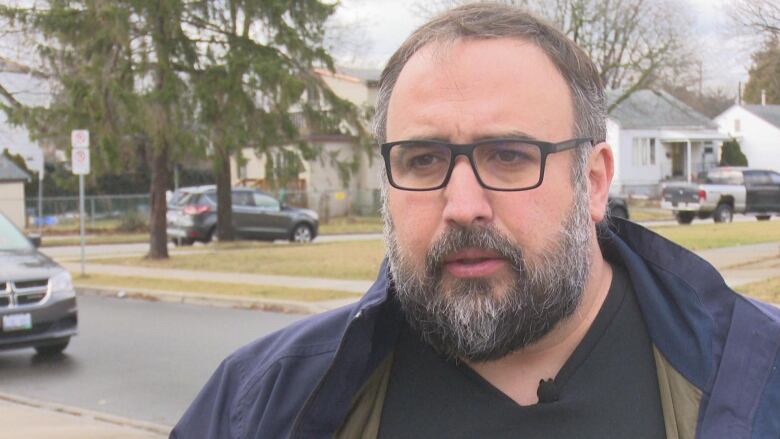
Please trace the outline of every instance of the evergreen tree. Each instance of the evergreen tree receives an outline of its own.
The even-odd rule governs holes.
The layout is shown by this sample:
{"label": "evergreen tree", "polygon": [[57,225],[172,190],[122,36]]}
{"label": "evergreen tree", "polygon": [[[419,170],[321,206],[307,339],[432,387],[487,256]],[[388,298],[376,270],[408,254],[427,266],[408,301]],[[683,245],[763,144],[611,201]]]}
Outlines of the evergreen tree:
{"label": "evergreen tree", "polygon": [[[333,62],[323,46],[324,23],[334,11],[335,5],[316,0],[228,0],[221,2],[202,0],[188,3],[184,17],[193,46],[198,50],[190,68],[183,68],[193,80],[200,131],[213,152],[213,163],[216,177],[218,206],[217,235],[220,240],[232,240],[230,159],[246,147],[253,147],[267,158],[267,164],[278,163],[281,151],[286,169],[267,174],[270,182],[285,182],[290,179],[289,171],[301,168],[300,157],[311,158],[317,153],[301,135],[302,125],[319,131],[338,132],[339,122],[347,120],[356,134],[365,141],[366,136],[354,106],[336,97],[315,71],[316,66],[333,69]],[[295,152],[281,148],[283,146],[296,146]]]}
{"label": "evergreen tree", "polygon": [[177,0],[161,2],[153,0],[121,0],[110,2],[95,0],[47,0],[43,5],[29,8],[0,6],[0,15],[38,40],[37,52],[41,55],[45,72],[57,85],[55,99],[48,108],[29,108],[13,101],[3,107],[12,122],[23,123],[35,139],[46,139],[60,145],[67,145],[70,131],[76,128],[88,128],[91,136],[91,180],[104,173],[123,169],[140,159],[147,159],[150,171],[150,258],[167,258],[166,213],[165,192],[170,179],[171,161],[180,147],[191,145],[186,115],[192,113],[186,105],[186,85],[173,68],[174,58],[184,52],[180,45],[189,41],[182,38],[179,19],[181,2]]}
{"label": "evergreen tree", "polygon": [[753,64],[749,71],[749,79],[745,86],[744,95],[744,102],[752,104],[761,104],[762,89],[766,94],[766,100],[767,104],[780,104],[780,42],[779,37],[775,35],[769,38],[761,49],[752,55]]}
{"label": "evergreen tree", "polygon": [[748,162],[746,157],[742,152],[739,143],[735,138],[723,143],[721,154],[720,166],[748,166]]}

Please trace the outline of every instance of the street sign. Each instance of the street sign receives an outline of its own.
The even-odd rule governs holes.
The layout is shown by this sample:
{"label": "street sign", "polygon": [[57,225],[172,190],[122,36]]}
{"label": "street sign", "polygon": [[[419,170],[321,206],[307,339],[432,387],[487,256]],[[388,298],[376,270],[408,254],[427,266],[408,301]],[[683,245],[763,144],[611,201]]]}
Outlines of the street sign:
{"label": "street sign", "polygon": [[87,148],[73,148],[72,153],[72,170],[75,175],[85,175],[90,173],[90,150]]}
{"label": "street sign", "polygon": [[71,135],[71,143],[73,148],[89,148],[89,130],[80,129],[78,130],[72,130]]}

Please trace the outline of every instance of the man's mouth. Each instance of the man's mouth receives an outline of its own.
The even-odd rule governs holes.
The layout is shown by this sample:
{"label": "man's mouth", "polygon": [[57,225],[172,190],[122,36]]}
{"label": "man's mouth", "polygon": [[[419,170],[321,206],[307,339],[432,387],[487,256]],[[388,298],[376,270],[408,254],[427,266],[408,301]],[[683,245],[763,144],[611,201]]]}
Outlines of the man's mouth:
{"label": "man's mouth", "polygon": [[461,278],[483,277],[490,275],[507,263],[503,257],[492,251],[482,249],[470,248],[459,251],[448,256],[444,260],[444,265],[448,273],[456,277]]}

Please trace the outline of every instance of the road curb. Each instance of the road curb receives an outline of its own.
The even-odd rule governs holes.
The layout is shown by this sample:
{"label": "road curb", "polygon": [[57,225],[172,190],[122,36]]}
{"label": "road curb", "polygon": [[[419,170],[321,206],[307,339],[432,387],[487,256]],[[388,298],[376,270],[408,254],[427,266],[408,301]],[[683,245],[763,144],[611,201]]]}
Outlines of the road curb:
{"label": "road curb", "polygon": [[250,297],[196,293],[185,293],[155,290],[127,288],[112,286],[82,286],[75,284],[77,294],[116,298],[127,298],[140,300],[190,304],[195,305],[257,310],[272,312],[278,312],[294,314],[315,314],[337,307],[321,302],[311,303],[254,298]]}
{"label": "road curb", "polygon": [[166,436],[168,436],[173,427],[160,424],[128,418],[83,408],[56,403],[0,392],[0,400],[15,404],[22,405],[38,409],[91,419],[97,421],[132,428]]}

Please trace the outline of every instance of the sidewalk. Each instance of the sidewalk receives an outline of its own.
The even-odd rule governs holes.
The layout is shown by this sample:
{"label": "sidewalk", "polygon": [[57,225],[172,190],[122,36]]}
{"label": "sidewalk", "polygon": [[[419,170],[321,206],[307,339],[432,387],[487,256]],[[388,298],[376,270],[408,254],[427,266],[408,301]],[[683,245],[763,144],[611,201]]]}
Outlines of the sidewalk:
{"label": "sidewalk", "polygon": [[0,393],[0,439],[167,439],[170,427],[133,420],[97,412],[45,402]]}

